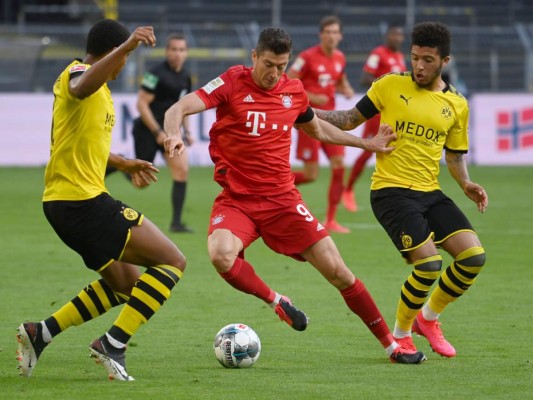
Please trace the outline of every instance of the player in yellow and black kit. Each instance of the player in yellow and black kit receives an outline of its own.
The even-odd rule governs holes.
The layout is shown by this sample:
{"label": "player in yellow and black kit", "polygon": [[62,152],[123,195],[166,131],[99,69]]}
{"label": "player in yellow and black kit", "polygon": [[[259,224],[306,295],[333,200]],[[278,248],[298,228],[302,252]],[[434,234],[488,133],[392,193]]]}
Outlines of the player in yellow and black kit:
{"label": "player in yellow and black kit", "polygon": [[[104,184],[105,165],[109,164],[131,174],[133,181],[142,187],[155,179],[156,168],[149,162],[141,160],[128,160],[110,153],[111,135],[115,117],[113,102],[106,82],[116,78],[124,66],[128,55],[142,42],[147,45],[156,45],[152,27],[138,27],[131,35],[124,26],[113,20],[101,20],[92,27],[88,35],[85,60],[75,60],[64,70],[55,83],[50,160],[46,168],[43,204],[45,216],[63,242],[80,254],[86,266],[100,274],[102,278],[91,283],[73,299],[44,321],[22,323],[18,329],[20,374],[29,378],[42,352],[55,336],[70,327],[79,325],[103,314],[113,307],[124,303],[123,309],[108,332],[90,344],[90,352],[106,369],[110,378],[121,380],[134,380],[126,371],[125,362],[126,343],[139,327],[151,317],[169,297],[172,289],[182,276],[186,260],[178,248],[151,222],[139,212],[110,196]],[[136,266],[147,267],[142,275]]]}
{"label": "player in yellow and black kit", "polygon": [[[447,357],[456,356],[456,350],[443,336],[438,318],[447,305],[462,295],[474,282],[485,262],[485,252],[470,222],[454,203],[441,190],[438,182],[439,164],[444,148],[446,162],[450,173],[463,190],[466,196],[476,203],[479,211],[484,212],[488,204],[488,197],[483,188],[470,180],[464,155],[468,149],[468,104],[464,97],[441,78],[441,70],[449,61],[451,36],[447,27],[441,23],[426,22],[415,25],[412,33],[411,54],[412,73],[390,73],[375,81],[366,95],[350,111],[314,111],[319,117],[345,130],[351,130],[380,112],[382,122],[391,126],[397,135],[392,153],[377,154],[376,168],[372,178],[371,204],[375,215],[405,259],[414,266],[414,270],[402,286],[393,336],[403,347],[415,349],[411,336],[413,331],[426,337],[435,352]],[[436,247],[442,248],[455,259],[441,275],[442,259]],[[425,305],[432,285],[438,279],[438,283]]]}

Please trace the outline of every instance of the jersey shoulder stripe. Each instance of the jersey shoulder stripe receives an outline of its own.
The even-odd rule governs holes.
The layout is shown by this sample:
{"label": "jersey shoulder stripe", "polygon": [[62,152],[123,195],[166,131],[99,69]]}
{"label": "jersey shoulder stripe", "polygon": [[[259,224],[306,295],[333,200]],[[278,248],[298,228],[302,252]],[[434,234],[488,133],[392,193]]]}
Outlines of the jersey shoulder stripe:
{"label": "jersey shoulder stripe", "polygon": [[394,76],[403,77],[408,77],[412,79],[411,76],[412,75],[411,71],[406,71],[404,72],[389,72],[380,76],[381,77],[376,78],[375,81],[378,81],[386,77]]}

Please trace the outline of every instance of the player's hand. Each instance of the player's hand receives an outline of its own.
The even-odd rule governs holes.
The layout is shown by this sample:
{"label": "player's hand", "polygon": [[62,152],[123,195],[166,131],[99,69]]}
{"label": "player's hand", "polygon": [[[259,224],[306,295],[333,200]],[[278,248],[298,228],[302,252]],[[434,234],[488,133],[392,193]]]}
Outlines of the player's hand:
{"label": "player's hand", "polygon": [[175,135],[170,135],[172,136],[166,138],[164,141],[164,147],[166,152],[168,152],[170,158],[173,158],[175,154],[179,157],[183,152],[185,148],[185,145],[181,136]]}
{"label": "player's hand", "polygon": [[472,182],[468,182],[463,188],[465,195],[469,198],[476,203],[479,212],[485,212],[488,206],[488,196],[483,187],[476,183]]}
{"label": "player's hand", "polygon": [[157,182],[157,178],[155,174],[159,172],[157,168],[153,166],[153,164],[147,161],[143,160],[135,159],[130,160],[126,160],[122,170],[130,174],[134,186],[139,188],[143,188],[147,186],[153,182]]}
{"label": "player's hand", "polygon": [[389,146],[389,143],[397,139],[397,137],[390,126],[386,124],[380,124],[378,132],[375,136],[367,140],[367,145],[365,150],[377,153],[389,153],[393,151],[395,147],[393,146]]}
{"label": "player's hand", "polygon": [[144,43],[147,46],[156,46],[156,39],[153,28],[152,26],[142,26],[136,28],[131,34],[127,41],[123,45],[128,52],[132,51],[137,48],[140,43]]}

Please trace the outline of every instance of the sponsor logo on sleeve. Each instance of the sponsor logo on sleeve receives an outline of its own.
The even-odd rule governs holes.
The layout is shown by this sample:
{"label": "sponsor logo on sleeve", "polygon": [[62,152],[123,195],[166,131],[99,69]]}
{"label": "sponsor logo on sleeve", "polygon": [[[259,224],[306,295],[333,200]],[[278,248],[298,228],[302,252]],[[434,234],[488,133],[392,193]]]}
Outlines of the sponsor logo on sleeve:
{"label": "sponsor logo on sleeve", "polygon": [[69,71],[70,74],[77,72],[83,72],[87,70],[87,65],[79,64],[77,65],[75,65],[70,68]]}
{"label": "sponsor logo on sleeve", "polygon": [[207,94],[211,94],[214,90],[222,86],[225,83],[219,76],[208,83],[204,86],[202,88]]}
{"label": "sponsor logo on sleeve", "polygon": [[299,57],[294,61],[294,62],[290,69],[295,72],[299,73],[305,64],[305,60],[303,58]]}
{"label": "sponsor logo on sleeve", "polygon": [[366,63],[367,67],[371,69],[375,69],[378,67],[379,61],[379,56],[376,54],[371,54],[368,58]]}
{"label": "sponsor logo on sleeve", "polygon": [[144,74],[142,82],[142,86],[152,90],[156,88],[159,78],[155,75],[151,73],[148,72]]}

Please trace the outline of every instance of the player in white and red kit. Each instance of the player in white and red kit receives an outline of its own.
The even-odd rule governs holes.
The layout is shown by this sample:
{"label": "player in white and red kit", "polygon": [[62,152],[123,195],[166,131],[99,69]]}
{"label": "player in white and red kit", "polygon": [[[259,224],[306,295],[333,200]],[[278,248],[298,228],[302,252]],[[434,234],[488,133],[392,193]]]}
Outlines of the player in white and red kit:
{"label": "player in white and red kit", "polygon": [[218,273],[233,287],[245,293],[253,295],[270,305],[278,316],[296,330],[304,331],[309,323],[306,314],[295,307],[289,299],[272,290],[256,273],[253,267],[244,257],[244,250],[259,237],[273,250],[301,261],[308,261],[332,284],[339,290],[349,308],[360,317],[369,329],[382,344],[393,362],[416,364],[426,359],[422,353],[404,349],[396,343],[374,301],[362,282],[355,277],[345,264],[329,234],[308,209],[294,185],[290,164],[291,130],[295,124],[320,141],[364,148],[371,151],[390,152],[389,141],[395,138],[390,127],[383,125],[377,135],[369,140],[353,136],[317,119],[309,104],[309,100],[300,81],[288,78],[284,73],[290,57],[291,39],[287,33],[278,28],[267,28],[261,32],[256,48],[252,52],[253,67],[234,66],[195,92],[187,95],[170,108],[165,115],[165,148],[171,158],[184,150],[179,128],[184,117],[216,106],[216,120],[210,131],[210,154],[215,165],[213,178],[224,188],[214,202],[209,228],[208,249],[210,258]]}
{"label": "player in white and red kit", "polygon": [[[363,73],[361,77],[361,85],[368,89],[374,80],[385,74],[393,72],[401,72],[406,71],[406,66],[404,56],[401,50],[402,45],[404,41],[404,30],[402,26],[390,24],[388,28],[385,37],[385,44],[377,47],[372,50],[367,59],[363,68]],[[372,152],[363,151],[355,161],[346,185],[342,194],[343,203],[346,209],[353,212],[357,211],[357,203],[355,198],[354,187],[355,183],[360,176],[367,162],[372,157]],[[380,115],[378,114],[365,122],[364,129],[362,137],[366,138],[371,137],[377,133],[380,125]]]}
{"label": "player in white and red kit", "polygon": [[[346,61],[344,53],[339,50],[338,46],[342,38],[342,27],[340,19],[335,16],[325,16],[320,23],[319,44],[301,52],[286,74],[291,78],[297,78],[301,80],[307,93],[312,107],[324,110],[335,110],[335,93],[339,92],[347,98],[353,97],[354,91],[349,82],[345,72]],[[327,143],[322,143],[310,137],[303,131],[299,129],[296,154],[297,158],[303,161],[303,171],[294,172],[296,185],[315,181],[318,177],[319,169],[319,151],[321,147],[329,160],[331,167],[331,179],[328,194],[328,204],[324,226],[329,232],[349,233],[349,229],[336,222],[336,213],[343,191],[344,169],[344,147]]]}

